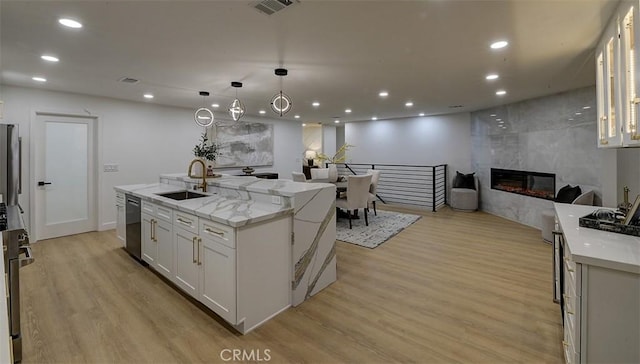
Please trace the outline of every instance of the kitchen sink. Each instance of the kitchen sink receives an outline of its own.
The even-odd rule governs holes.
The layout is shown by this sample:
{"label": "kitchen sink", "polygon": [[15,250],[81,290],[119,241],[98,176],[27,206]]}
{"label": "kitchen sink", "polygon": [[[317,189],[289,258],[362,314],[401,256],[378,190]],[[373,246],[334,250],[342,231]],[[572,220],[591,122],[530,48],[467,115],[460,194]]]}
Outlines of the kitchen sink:
{"label": "kitchen sink", "polygon": [[157,195],[175,200],[182,200],[198,198],[207,197],[211,196],[194,192],[186,190],[187,191],[182,191],[167,193],[161,193],[157,194]]}

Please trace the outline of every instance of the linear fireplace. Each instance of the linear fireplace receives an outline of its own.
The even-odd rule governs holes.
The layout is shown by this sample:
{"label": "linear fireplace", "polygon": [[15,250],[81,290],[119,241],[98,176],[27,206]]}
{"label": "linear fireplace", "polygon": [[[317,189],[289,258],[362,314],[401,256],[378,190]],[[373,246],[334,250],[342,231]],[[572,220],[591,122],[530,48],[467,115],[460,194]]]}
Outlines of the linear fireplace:
{"label": "linear fireplace", "polygon": [[497,190],[549,200],[553,200],[555,196],[555,174],[525,171],[491,168],[491,188]]}

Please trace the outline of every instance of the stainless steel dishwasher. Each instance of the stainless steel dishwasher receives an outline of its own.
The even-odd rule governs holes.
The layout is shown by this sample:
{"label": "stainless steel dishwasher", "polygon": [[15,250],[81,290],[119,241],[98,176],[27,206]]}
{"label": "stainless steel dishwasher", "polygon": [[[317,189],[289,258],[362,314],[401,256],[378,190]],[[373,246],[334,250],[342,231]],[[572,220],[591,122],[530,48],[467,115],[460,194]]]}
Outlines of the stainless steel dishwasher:
{"label": "stainless steel dishwasher", "polygon": [[126,204],[125,208],[126,220],[126,246],[125,248],[132,256],[141,261],[141,209],[140,205],[141,203],[140,198],[129,194],[125,195]]}

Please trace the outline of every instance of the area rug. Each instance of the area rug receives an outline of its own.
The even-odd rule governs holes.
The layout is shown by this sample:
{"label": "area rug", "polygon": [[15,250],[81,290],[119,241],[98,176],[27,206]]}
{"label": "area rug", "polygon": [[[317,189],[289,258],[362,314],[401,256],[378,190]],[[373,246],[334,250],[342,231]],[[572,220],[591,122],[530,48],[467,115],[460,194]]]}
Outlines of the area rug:
{"label": "area rug", "polygon": [[346,242],[369,248],[374,248],[388,240],[419,219],[422,216],[386,211],[378,210],[376,217],[371,209],[370,210],[369,217],[369,226],[365,226],[364,216],[360,212],[360,219],[352,221],[353,228],[349,230],[349,223],[347,218],[338,218],[336,225],[337,231],[336,236],[337,240]]}

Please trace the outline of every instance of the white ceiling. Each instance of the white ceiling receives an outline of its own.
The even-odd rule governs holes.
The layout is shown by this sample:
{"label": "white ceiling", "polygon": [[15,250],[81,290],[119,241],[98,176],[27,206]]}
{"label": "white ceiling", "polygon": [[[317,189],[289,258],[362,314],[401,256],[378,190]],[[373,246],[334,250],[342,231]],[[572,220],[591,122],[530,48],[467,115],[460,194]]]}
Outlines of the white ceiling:
{"label": "white ceiling", "polygon": [[[283,89],[293,100],[293,110],[283,118],[292,121],[296,113],[306,122],[332,122],[337,115],[344,122],[370,119],[374,115],[381,119],[415,116],[422,111],[428,115],[475,110],[595,84],[593,48],[618,1],[597,0],[429,1],[336,1],[304,0],[268,17],[251,6],[255,1],[5,1],[0,2],[0,62],[2,83],[192,108],[204,105],[198,90],[211,91],[206,103],[220,102],[215,118],[228,117],[223,110],[233,100],[236,90],[230,86],[231,80],[245,83],[237,94],[246,105],[248,114],[257,116],[259,108],[274,116],[269,107],[270,98],[280,89],[280,78],[274,75],[274,68],[286,67],[290,74],[283,78]],[[81,30],[66,29],[57,23],[58,17],[71,17],[85,24]],[[510,46],[501,50],[490,50],[490,42],[507,39]],[[60,57],[60,63],[52,64],[39,59],[44,52]],[[136,78],[141,81],[134,85],[117,82],[124,76]],[[499,80],[489,82],[483,78],[492,71],[500,74]],[[30,78],[40,74],[49,81],[38,85]],[[141,96],[147,91],[156,97],[148,102]],[[495,96],[497,89],[507,89],[507,96]],[[377,95],[382,89],[390,93],[385,100]],[[408,99],[414,102],[412,109],[403,106]],[[322,104],[317,109],[310,105],[316,100]],[[465,105],[453,110],[450,105]],[[346,107],[354,111],[345,115]]]}

